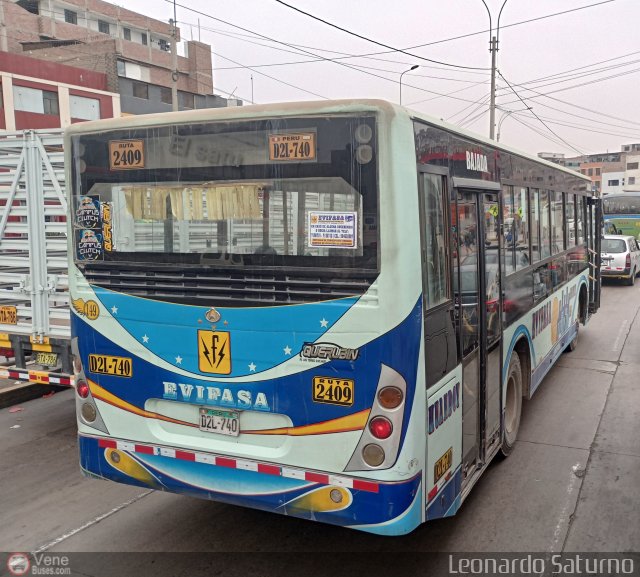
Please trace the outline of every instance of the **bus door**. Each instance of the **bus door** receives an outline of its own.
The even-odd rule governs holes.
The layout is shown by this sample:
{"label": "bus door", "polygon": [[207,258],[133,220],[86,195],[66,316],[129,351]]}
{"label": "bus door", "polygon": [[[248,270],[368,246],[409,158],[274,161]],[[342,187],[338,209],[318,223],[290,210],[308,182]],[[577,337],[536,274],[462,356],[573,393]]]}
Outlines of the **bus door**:
{"label": "bus door", "polygon": [[474,472],[481,468],[500,441],[501,389],[501,307],[502,297],[500,268],[501,240],[497,183],[483,183],[483,188],[491,186],[490,190],[472,190],[459,187],[456,189],[457,241],[458,262],[454,268],[454,300],[456,311],[456,322],[463,368],[462,405],[463,412],[462,451],[463,489],[474,477]]}
{"label": "bus door", "polygon": [[589,277],[589,313],[593,314],[600,308],[601,279],[600,277],[601,239],[603,226],[602,203],[602,199],[593,197],[587,199],[587,235],[588,261],[590,266]]}

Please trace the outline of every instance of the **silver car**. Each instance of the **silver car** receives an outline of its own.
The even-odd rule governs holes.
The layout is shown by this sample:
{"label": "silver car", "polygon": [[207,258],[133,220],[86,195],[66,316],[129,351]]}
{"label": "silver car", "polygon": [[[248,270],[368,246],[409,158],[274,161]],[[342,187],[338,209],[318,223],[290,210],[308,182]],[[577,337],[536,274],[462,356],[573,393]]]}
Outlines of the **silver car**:
{"label": "silver car", "polygon": [[636,239],[632,236],[622,235],[604,235],[601,242],[601,279],[610,278],[624,279],[628,285],[633,285],[637,274],[640,274],[640,248],[637,243]]}

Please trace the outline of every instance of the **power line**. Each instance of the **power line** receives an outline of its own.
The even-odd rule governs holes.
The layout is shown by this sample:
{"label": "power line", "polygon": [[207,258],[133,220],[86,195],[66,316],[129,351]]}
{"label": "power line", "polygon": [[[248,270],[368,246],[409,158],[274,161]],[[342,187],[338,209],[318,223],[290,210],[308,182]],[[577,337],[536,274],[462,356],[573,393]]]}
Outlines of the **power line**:
{"label": "power line", "polygon": [[[305,89],[287,82],[274,77],[258,70],[254,70],[253,68],[249,67],[244,67],[256,73],[266,77],[277,82],[318,97],[329,100],[329,98],[325,96]],[[213,54],[215,54],[219,57],[234,63],[239,64],[238,62],[227,57],[217,52]]]}
{"label": "power line", "polygon": [[[338,62],[332,60],[313,53],[306,50],[302,51],[313,56],[322,58],[327,61],[367,75],[382,79],[388,82],[397,83],[395,80],[374,73],[359,69],[349,64]],[[179,7],[214,20],[237,28],[246,32],[252,32],[244,27],[233,24],[196,9],[180,4],[175,4]],[[437,92],[411,85],[405,83],[405,86],[424,92],[440,96],[444,96],[465,102],[470,102],[469,100]],[[291,47],[293,46],[285,42],[276,40],[262,34],[253,32],[255,34],[259,36],[286,46]],[[173,4],[172,0],[164,0],[165,2]]]}
{"label": "power line", "polygon": [[[521,21],[501,26],[502,29],[513,27],[562,15],[606,4],[618,0],[605,0],[603,1],[583,6]],[[489,29],[475,32],[412,46],[401,49],[405,51],[453,41],[487,33]],[[389,60],[373,58],[375,56],[397,52],[397,49],[354,55],[347,54],[345,56],[332,59],[335,60],[357,58],[369,58],[389,62]],[[288,44],[288,46],[294,47],[307,48],[341,54],[346,54],[327,49],[317,48],[301,45]],[[466,73],[471,74],[484,74],[487,72],[475,72],[467,69]],[[327,60],[321,58],[317,60],[310,60],[306,62],[313,62]],[[290,63],[281,63],[281,65],[294,64],[298,64],[302,62],[294,62]],[[222,33],[213,29],[204,28],[214,32]],[[405,65],[407,63],[395,61],[396,63]],[[224,22],[228,25],[235,26],[235,25]],[[194,25],[190,23],[185,24]],[[257,33],[250,33],[254,35]]]}
{"label": "power line", "polygon": [[322,23],[358,38],[391,50],[394,52],[398,52],[414,58],[446,66],[457,68],[473,70],[488,70],[487,68],[481,67],[472,67],[448,63],[427,58],[409,52],[402,49],[399,49],[364,36],[337,25],[320,18],[284,2],[283,0],[274,0],[278,3],[286,7]]}
{"label": "power line", "polygon": [[572,145],[556,133],[541,119],[539,117],[521,97],[509,82],[499,70],[498,73],[502,79],[506,82],[513,92],[526,108],[530,109],[532,115],[542,124],[555,136],[564,142],[568,146],[583,156],[584,153],[577,148]]}
{"label": "power line", "polygon": [[[598,111],[572,103],[566,101],[549,95],[549,94],[572,89],[577,86],[572,86],[546,93],[542,93],[530,88],[514,83],[514,85],[524,89],[537,95],[529,97],[531,100],[536,99],[536,103],[538,103],[537,98],[542,97],[548,98],[552,100],[557,101],[563,104],[606,117],[640,126],[640,122],[636,122]],[[512,101],[505,103],[501,103],[505,106],[517,101]],[[597,83],[594,81],[590,83]]]}

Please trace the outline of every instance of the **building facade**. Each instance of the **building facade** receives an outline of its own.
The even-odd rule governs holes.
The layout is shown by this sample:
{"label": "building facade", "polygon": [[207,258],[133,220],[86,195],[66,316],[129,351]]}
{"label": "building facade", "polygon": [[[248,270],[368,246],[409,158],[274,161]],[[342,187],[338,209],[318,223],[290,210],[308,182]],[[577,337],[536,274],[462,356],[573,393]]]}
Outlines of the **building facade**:
{"label": "building facade", "polygon": [[175,79],[178,91],[178,109],[202,108],[227,106],[226,99],[213,95],[213,81],[211,47],[207,44],[195,41],[184,42],[184,56],[178,55],[174,70],[171,49],[174,33],[176,42],[180,42],[180,29],[169,24],[100,0],[12,0],[0,2],[0,50],[106,74],[108,91],[121,94],[121,112],[132,114],[168,111],[172,110],[171,89]]}
{"label": "building facade", "polygon": [[0,51],[0,79],[2,84],[0,94],[0,129],[10,131],[43,128],[64,128],[75,122],[120,116],[120,95],[107,90],[107,78],[105,74],[50,62],[45,62],[25,56]]}
{"label": "building facade", "polygon": [[601,191],[603,196],[610,194],[623,192],[625,185],[625,173],[624,169],[614,170],[605,169],[601,175]]}

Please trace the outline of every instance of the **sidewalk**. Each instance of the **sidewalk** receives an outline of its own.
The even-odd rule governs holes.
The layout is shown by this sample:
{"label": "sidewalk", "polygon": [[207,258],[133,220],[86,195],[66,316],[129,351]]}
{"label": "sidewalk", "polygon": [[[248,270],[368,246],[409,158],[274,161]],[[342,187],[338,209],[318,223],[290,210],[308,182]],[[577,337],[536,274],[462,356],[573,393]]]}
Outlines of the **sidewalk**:
{"label": "sidewalk", "polygon": [[638,517],[638,505],[640,499],[640,399],[640,317],[637,312],[633,318],[629,318],[630,328],[626,334],[616,370],[598,426],[597,432],[591,447],[583,482],[580,488],[577,503],[564,544],[564,551],[637,551],[640,547],[640,521]]}

